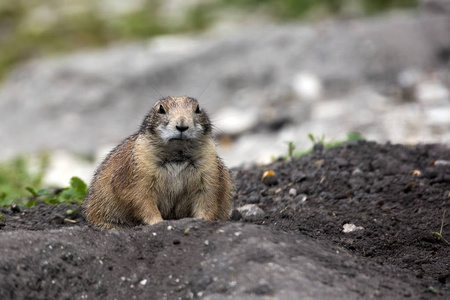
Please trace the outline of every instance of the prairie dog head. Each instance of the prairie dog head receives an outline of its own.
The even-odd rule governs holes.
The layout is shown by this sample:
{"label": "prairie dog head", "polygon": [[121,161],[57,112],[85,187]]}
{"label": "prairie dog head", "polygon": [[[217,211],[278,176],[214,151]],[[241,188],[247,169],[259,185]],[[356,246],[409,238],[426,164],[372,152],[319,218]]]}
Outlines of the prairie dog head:
{"label": "prairie dog head", "polygon": [[165,144],[175,144],[190,142],[210,137],[211,133],[211,125],[208,117],[199,104],[197,100],[184,96],[179,97],[168,97],[158,101],[153,107],[151,111],[144,121],[142,125],[141,131],[144,130],[150,133],[152,137],[157,139]]}

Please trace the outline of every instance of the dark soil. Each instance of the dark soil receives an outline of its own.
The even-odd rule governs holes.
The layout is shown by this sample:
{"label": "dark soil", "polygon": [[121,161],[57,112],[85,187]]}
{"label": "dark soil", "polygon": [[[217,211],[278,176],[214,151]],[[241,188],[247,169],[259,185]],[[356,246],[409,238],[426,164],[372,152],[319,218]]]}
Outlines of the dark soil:
{"label": "dark soil", "polygon": [[[447,210],[442,236],[450,242],[450,150],[442,145],[402,146],[361,141],[350,143],[324,151],[319,148],[312,154],[287,162],[280,160],[268,166],[233,169],[236,185],[235,208],[255,203],[265,214],[250,216],[234,211],[231,222],[211,222],[189,219],[166,221],[153,226],[141,226],[123,231],[98,229],[87,224],[80,213],[67,216],[66,210],[76,205],[52,206],[41,204],[31,208],[3,209],[4,218],[0,222],[0,299],[188,299],[193,298],[216,299],[362,299],[371,298],[450,299],[450,245],[431,232],[440,232],[443,213]],[[269,187],[260,180],[266,170],[275,170],[277,184]],[[364,229],[346,233],[342,232],[344,224],[353,224]]]}

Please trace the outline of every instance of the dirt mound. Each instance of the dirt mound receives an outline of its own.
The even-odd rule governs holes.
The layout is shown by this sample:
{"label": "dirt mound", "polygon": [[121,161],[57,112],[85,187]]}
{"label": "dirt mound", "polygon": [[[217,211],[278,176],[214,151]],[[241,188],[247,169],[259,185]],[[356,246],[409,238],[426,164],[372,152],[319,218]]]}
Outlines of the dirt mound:
{"label": "dirt mound", "polygon": [[[367,142],[354,142],[323,151],[318,146],[314,153],[288,162],[278,161],[269,166],[234,169],[236,188],[235,208],[251,203],[262,209],[264,213],[248,214],[233,211],[232,222],[211,222],[189,219],[163,222],[154,226],[140,226],[126,231],[103,230],[87,225],[81,215],[65,216],[66,210],[75,206],[50,206],[42,204],[32,208],[3,209],[4,217],[0,222],[0,299],[95,299],[99,298],[118,299],[186,299],[193,298],[216,299],[261,299],[265,297],[283,299],[354,299],[375,297],[389,299],[401,297],[443,299],[450,297],[450,245],[431,233],[440,230],[444,210],[450,207],[450,150],[442,145],[405,146]],[[263,171],[275,170],[278,183],[269,187],[260,181]],[[442,236],[450,240],[447,216]],[[352,225],[355,230],[345,233]]]}

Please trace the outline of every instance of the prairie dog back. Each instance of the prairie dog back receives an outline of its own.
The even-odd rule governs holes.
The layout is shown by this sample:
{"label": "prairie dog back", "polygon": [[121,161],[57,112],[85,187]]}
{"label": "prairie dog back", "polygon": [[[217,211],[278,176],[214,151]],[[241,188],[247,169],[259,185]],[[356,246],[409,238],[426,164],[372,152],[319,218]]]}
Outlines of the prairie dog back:
{"label": "prairie dog back", "polygon": [[118,228],[129,227],[141,224],[154,224],[164,219],[176,219],[188,217],[201,218],[208,220],[225,220],[229,218],[232,204],[232,184],[230,174],[217,154],[216,148],[212,138],[210,120],[195,98],[184,97],[167,97],[157,102],[145,118],[139,130],[113,149],[99,167],[95,174],[84,203],[84,209],[88,222],[104,228]]}

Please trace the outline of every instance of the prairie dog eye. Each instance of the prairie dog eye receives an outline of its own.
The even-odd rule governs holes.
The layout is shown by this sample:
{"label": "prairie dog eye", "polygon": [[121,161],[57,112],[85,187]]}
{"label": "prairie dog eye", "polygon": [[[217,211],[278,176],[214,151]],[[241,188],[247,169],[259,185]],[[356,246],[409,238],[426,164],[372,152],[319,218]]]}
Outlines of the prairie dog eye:
{"label": "prairie dog eye", "polygon": [[199,105],[197,105],[195,112],[195,113],[199,114],[201,112],[200,109]]}
{"label": "prairie dog eye", "polygon": [[164,108],[163,105],[160,105],[159,108],[158,113],[163,114],[165,114],[166,113]]}

